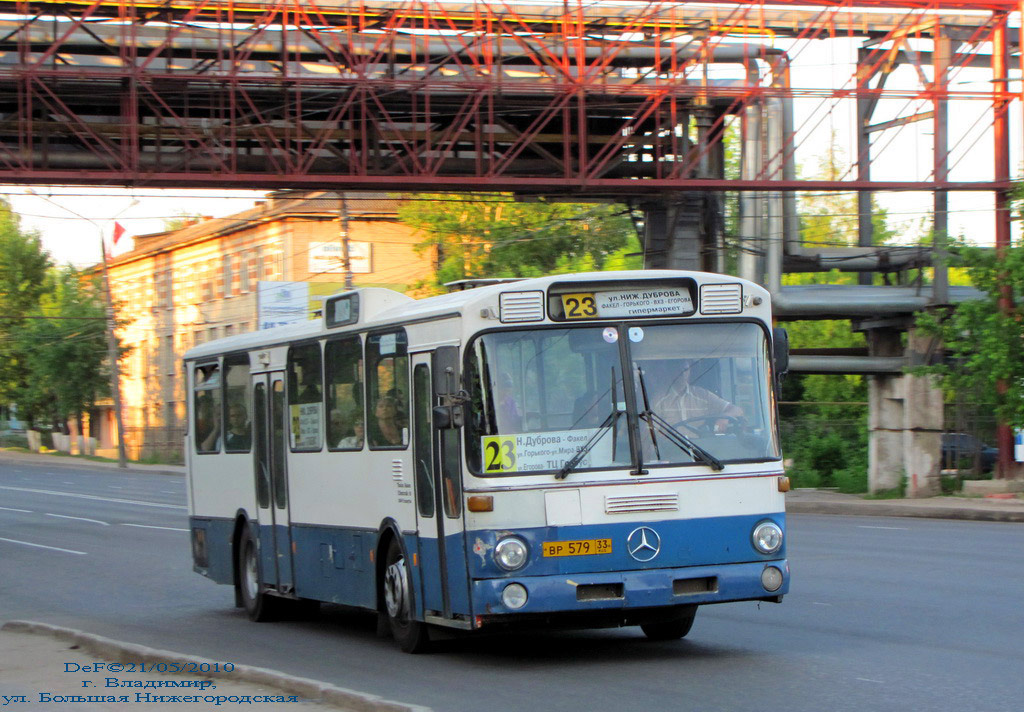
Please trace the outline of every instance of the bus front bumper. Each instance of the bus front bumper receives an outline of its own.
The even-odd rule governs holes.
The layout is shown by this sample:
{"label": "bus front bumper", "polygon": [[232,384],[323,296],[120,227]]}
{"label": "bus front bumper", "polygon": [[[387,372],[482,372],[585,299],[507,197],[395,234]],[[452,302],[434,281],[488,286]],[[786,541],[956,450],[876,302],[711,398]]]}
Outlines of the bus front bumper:
{"label": "bus front bumper", "polygon": [[[752,600],[779,602],[788,591],[790,578],[788,560],[710,566],[593,573],[477,579],[472,582],[473,607],[477,616],[517,616],[523,614],[540,614],[626,611],[636,609],[653,609]],[[526,603],[517,608],[510,608],[505,601],[521,599],[522,595],[503,597],[505,589],[514,583],[526,589]],[[773,586],[780,581],[778,587],[770,591],[765,584]]]}

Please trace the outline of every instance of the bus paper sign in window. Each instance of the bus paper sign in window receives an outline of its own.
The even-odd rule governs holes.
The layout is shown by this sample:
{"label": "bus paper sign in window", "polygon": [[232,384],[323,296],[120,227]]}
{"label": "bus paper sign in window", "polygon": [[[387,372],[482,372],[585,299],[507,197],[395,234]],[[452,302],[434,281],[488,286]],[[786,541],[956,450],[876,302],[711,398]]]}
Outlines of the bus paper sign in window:
{"label": "bus paper sign in window", "polygon": [[688,289],[674,287],[645,290],[629,290],[563,294],[561,300],[566,319],[617,318],[663,316],[680,316],[690,314],[695,310]]}
{"label": "bus paper sign in window", "polygon": [[[587,429],[525,433],[482,437],[481,443],[484,459],[484,473],[491,474],[536,471],[559,469],[579,451],[600,429]],[[583,469],[610,464],[612,460],[612,443],[614,439],[611,430],[606,430],[587,453],[578,466]]]}

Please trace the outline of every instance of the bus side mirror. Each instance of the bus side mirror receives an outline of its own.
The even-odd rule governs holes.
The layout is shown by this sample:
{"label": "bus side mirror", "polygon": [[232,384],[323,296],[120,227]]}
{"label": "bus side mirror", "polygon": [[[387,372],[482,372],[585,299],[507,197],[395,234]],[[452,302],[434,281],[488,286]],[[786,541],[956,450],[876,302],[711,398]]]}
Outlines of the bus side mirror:
{"label": "bus side mirror", "polygon": [[776,377],[779,381],[788,373],[789,367],[789,342],[788,333],[785,328],[775,327],[772,332],[773,340],[773,349],[774,369]]}
{"label": "bus side mirror", "polygon": [[460,391],[459,350],[457,346],[441,346],[434,350],[432,357],[433,388],[436,396],[442,397],[455,395]]}
{"label": "bus side mirror", "polygon": [[432,411],[432,415],[434,427],[439,430],[461,428],[464,421],[463,408],[457,404],[452,406],[435,406]]}

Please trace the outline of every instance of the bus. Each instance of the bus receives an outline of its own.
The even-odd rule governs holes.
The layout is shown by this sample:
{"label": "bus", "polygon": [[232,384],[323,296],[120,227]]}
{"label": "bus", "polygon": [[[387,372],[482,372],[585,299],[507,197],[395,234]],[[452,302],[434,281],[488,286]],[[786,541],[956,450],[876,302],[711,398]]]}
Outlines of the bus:
{"label": "bus", "polygon": [[688,635],[699,606],[736,601],[781,601],[790,584],[785,541],[784,473],[777,426],[776,391],[788,357],[784,329],[772,329],[769,292],[753,283],[724,275],[668,270],[584,273],[483,284],[419,300],[382,288],[360,288],[326,297],[321,319],[223,338],[196,346],[184,355],[189,424],[185,440],[193,570],[235,590],[235,604],[258,622],[325,602],[377,612],[380,630],[407,652],[424,651],[439,628],[473,631],[543,626],[638,626],[649,639],[670,640]]}

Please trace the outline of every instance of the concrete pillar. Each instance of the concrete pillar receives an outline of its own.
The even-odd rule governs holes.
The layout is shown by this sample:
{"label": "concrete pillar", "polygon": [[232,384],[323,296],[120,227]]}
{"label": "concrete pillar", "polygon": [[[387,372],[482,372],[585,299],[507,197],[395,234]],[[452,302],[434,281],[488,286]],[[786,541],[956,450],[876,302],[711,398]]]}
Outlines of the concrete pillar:
{"label": "concrete pillar", "polygon": [[[871,493],[898,488],[906,477],[906,497],[926,497],[940,493],[941,441],[944,409],[943,394],[933,377],[905,375],[881,375],[869,377],[869,461],[868,484]],[[875,356],[903,355],[899,329],[876,329],[868,333],[869,353]],[[920,351],[918,338],[912,330],[908,335],[907,352]]]}

